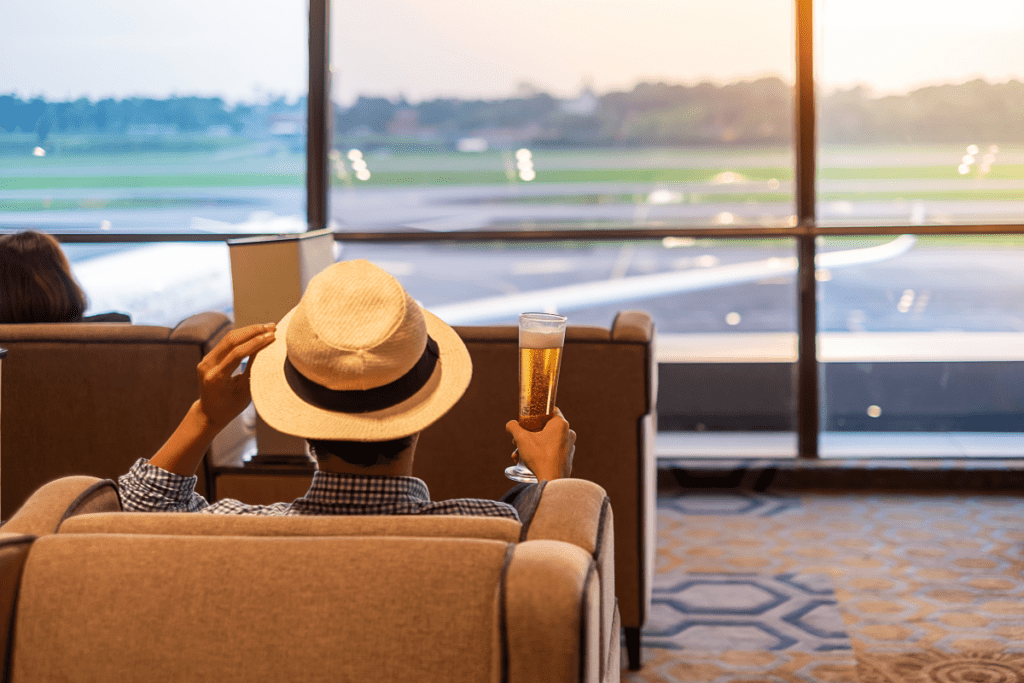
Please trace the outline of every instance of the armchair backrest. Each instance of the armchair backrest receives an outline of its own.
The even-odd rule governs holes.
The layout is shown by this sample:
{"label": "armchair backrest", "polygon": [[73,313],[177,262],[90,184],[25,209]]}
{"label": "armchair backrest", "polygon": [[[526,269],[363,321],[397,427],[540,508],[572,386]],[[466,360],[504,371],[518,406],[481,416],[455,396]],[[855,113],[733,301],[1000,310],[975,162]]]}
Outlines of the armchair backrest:
{"label": "armchair backrest", "polygon": [[[205,354],[231,327],[230,319],[222,313],[209,312],[192,316],[173,328],[119,323],[63,323],[0,325],[0,344],[9,350],[4,362],[2,402],[3,428],[0,432],[0,519],[8,519],[37,487],[59,477],[78,474],[112,479],[124,473],[137,458],[151,456],[168,437],[199,393],[196,366]],[[205,472],[201,472],[200,492],[205,491]]]}
{"label": "armchair backrest", "polygon": [[11,664],[11,681],[96,680],[340,681],[345,680],[499,681],[501,656],[498,597],[504,574],[513,570],[509,543],[471,539],[175,536],[171,535],[59,534],[37,539],[29,552],[19,590]]}

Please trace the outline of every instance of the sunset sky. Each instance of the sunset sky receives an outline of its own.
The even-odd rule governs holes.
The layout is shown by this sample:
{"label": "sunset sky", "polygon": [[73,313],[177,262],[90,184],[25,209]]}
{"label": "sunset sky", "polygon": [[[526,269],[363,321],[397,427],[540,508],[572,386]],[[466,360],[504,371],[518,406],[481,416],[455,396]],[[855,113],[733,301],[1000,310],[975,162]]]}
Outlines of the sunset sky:
{"label": "sunset sky", "polygon": [[[505,97],[525,83],[559,96],[573,96],[587,83],[599,92],[630,87],[641,79],[688,83],[708,80],[721,82],[770,75],[793,79],[793,0],[458,0],[333,1],[334,99],[345,104],[358,94],[404,96],[413,101],[437,97]],[[306,87],[306,5],[304,0],[176,0],[172,2],[40,0],[17,2],[4,2],[0,34],[0,92],[52,98],[185,94],[219,95],[231,101],[275,95],[298,96]],[[997,81],[1024,77],[1024,0],[819,0],[816,7],[819,43],[817,70],[820,84],[827,89],[863,83],[881,93],[904,91],[918,85],[982,77]]]}

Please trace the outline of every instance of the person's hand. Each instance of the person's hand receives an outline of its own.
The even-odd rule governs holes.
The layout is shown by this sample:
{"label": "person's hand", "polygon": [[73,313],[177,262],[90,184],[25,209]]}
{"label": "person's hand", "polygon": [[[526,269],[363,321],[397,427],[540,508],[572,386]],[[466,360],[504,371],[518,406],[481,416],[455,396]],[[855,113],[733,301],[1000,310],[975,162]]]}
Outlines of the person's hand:
{"label": "person's hand", "polygon": [[224,427],[247,407],[251,400],[249,380],[252,363],[251,358],[244,372],[235,374],[242,360],[253,355],[274,341],[276,324],[269,323],[253,325],[231,331],[204,357],[197,367],[201,395],[198,403],[200,410],[211,426],[218,430]]}
{"label": "person's hand", "polygon": [[569,426],[561,411],[556,406],[554,415],[539,433],[525,430],[515,419],[506,423],[506,429],[512,436],[518,451],[519,458],[536,475],[538,480],[551,480],[570,477],[576,438],[576,433]]}

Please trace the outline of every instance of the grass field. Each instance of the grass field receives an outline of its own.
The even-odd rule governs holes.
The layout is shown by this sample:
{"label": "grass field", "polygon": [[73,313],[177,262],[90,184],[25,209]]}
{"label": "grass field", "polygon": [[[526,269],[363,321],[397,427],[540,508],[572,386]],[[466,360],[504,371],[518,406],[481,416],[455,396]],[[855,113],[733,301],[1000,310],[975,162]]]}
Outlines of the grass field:
{"label": "grass field", "polygon": [[[188,205],[196,200],[160,195],[160,190],[177,191],[202,188],[259,187],[301,188],[305,183],[305,156],[278,144],[221,140],[186,153],[171,148],[123,153],[61,153],[62,146],[57,139],[46,156],[35,157],[25,153],[26,145],[0,147],[0,211],[53,211],[96,208],[146,208]],[[631,183],[666,188],[676,184],[704,184],[708,191],[688,191],[672,201],[703,204],[792,202],[791,191],[777,187],[793,179],[792,152],[786,148],[702,148],[688,149],[538,150],[532,152],[536,178],[530,185]],[[974,167],[966,176],[957,173],[960,147],[864,147],[823,150],[818,179],[834,183],[818,195],[821,201],[896,201],[901,200],[1016,201],[1024,190],[1024,149],[1004,149],[983,178]],[[356,180],[344,152],[332,161],[335,187],[405,188],[467,186],[506,186],[525,183],[517,179],[512,151],[469,154],[391,154],[368,151],[364,158],[371,173],[367,181]],[[648,195],[596,189],[592,192],[552,193],[535,192],[501,200],[505,202],[574,204],[643,203]],[[73,190],[122,191],[106,200],[91,192],[75,198]],[[936,186],[901,186],[901,181],[938,181]],[[862,190],[854,185],[858,181],[873,181],[872,189]],[[61,190],[60,197],[45,197],[45,190]],[[4,196],[8,192],[27,193],[32,196]],[[877,181],[892,181],[891,186],[878,187]],[[776,189],[766,190],[763,185],[773,181]],[[78,149],[90,149],[84,142],[77,141]],[[1001,181],[998,187],[986,186],[990,181]],[[69,141],[62,148],[76,149]]]}

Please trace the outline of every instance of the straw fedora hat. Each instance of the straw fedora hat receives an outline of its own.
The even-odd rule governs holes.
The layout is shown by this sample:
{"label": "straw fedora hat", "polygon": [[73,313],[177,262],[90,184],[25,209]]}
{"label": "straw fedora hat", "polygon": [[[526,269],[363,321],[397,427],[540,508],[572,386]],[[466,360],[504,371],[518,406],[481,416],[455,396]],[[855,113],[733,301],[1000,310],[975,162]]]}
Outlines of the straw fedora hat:
{"label": "straw fedora hat", "polygon": [[256,355],[251,372],[251,393],[258,413],[275,430],[304,438],[357,441],[385,441],[417,433],[437,420],[459,400],[469,383],[473,371],[468,350],[454,330],[438,318],[420,307],[391,275],[366,260],[337,262],[313,277],[300,301],[277,325],[275,341]]}

